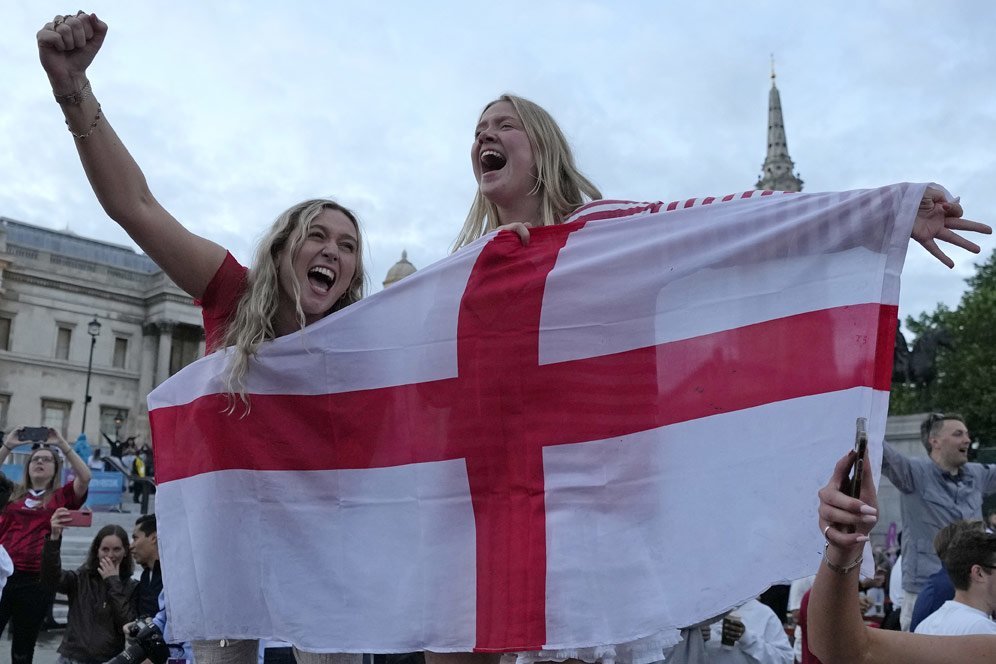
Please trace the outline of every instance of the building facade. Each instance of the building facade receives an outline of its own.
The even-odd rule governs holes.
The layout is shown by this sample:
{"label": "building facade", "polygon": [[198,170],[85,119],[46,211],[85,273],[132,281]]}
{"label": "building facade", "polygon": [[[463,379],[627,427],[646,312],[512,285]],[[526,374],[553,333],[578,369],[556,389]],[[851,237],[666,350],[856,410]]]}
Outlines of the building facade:
{"label": "building facade", "polygon": [[203,353],[203,333],[199,308],[147,257],[125,247],[0,217],[0,431],[19,426],[52,426],[72,441],[83,430],[93,445],[105,434],[111,438],[135,435],[139,441],[148,441],[149,428],[145,398],[151,389]]}

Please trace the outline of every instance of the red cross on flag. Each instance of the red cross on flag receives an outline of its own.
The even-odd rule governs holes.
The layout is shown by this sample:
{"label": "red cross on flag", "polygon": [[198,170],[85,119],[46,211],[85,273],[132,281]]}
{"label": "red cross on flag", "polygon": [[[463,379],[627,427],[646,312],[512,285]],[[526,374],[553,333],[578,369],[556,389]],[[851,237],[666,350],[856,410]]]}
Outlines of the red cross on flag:
{"label": "red cross on flag", "polygon": [[823,548],[816,524],[816,491],[852,440],[855,417],[868,417],[875,469],[886,417],[901,268],[924,185],[904,184],[866,191],[785,195],[760,192],[659,205],[600,200],[582,208],[564,225],[534,229],[527,248],[511,233],[488,236],[413,276],[294,334],[266,343],[249,369],[250,414],[226,415],[224,351],[198,360],[149,396],[156,457],[160,543],[171,626],[177,639],[272,637],[318,652],[499,651],[580,648],[627,642],[713,617],[778,582],[812,574]]}

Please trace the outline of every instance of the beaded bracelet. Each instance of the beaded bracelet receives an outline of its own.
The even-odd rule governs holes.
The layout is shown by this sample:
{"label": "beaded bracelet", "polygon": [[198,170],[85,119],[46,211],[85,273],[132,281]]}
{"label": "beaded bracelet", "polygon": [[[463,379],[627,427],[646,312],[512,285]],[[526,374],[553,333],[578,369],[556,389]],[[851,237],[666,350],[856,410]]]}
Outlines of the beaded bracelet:
{"label": "beaded bracelet", "polygon": [[101,112],[101,107],[98,103],[98,106],[95,118],[89,126],[86,133],[77,134],[69,124],[68,118],[65,122],[69,131],[76,139],[85,140],[92,134],[102,117]]}

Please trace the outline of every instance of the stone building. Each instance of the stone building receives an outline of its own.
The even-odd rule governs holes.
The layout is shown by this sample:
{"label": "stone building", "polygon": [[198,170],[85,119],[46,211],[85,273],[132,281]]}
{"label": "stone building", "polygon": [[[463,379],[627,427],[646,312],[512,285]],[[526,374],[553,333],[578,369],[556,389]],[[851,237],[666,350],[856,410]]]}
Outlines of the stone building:
{"label": "stone building", "polygon": [[[47,424],[71,439],[79,433],[86,418],[85,432],[92,444],[102,432],[112,437],[133,435],[148,441],[148,423],[145,396],[157,385],[204,352],[200,309],[145,256],[132,249],[0,217],[0,429]],[[91,403],[84,403],[89,372]]]}

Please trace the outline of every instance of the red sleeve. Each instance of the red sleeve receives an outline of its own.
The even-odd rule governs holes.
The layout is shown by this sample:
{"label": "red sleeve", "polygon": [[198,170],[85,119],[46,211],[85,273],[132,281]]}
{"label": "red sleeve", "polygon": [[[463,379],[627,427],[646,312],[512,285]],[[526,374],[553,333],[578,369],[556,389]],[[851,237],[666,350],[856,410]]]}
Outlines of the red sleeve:
{"label": "red sleeve", "polygon": [[210,354],[219,348],[227,327],[246,288],[248,270],[238,262],[230,253],[226,253],[225,259],[209,283],[201,299],[194,302],[201,306],[206,342],[206,353]]}
{"label": "red sleeve", "polygon": [[71,480],[58,490],[53,496],[53,501],[55,508],[64,507],[74,510],[81,508],[86,500],[88,493],[87,491],[82,498],[77,496],[74,488],[74,484]]}

